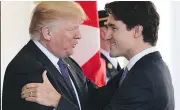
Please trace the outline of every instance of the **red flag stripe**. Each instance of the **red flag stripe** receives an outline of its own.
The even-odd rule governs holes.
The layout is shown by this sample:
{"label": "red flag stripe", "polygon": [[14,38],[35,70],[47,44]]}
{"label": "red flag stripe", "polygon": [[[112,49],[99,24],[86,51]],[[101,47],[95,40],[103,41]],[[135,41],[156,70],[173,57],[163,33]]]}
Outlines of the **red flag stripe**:
{"label": "red flag stripe", "polygon": [[105,72],[106,74],[106,70],[105,66],[106,67],[105,62],[101,57],[100,59],[100,54],[99,50],[96,54],[83,65],[82,68],[86,76],[90,79],[94,81],[94,83],[95,83],[100,87],[105,85],[106,83],[106,76]]}
{"label": "red flag stripe", "polygon": [[[101,60],[99,49],[100,51],[100,45],[99,38],[100,40],[99,35],[100,35],[99,31],[92,33],[92,31],[88,29],[85,31],[83,31],[81,30],[84,36],[83,38],[89,39],[89,40],[83,40],[85,41],[89,44],[91,43],[88,42],[98,42],[97,49],[96,47],[92,48],[91,47],[90,45],[89,46],[88,48],[91,48],[90,50],[92,51],[84,53],[83,54],[89,55],[87,54],[89,53],[93,53],[91,52],[95,51],[95,54],[89,57],[86,61],[82,66],[82,68],[86,76],[93,81],[100,87],[105,85],[106,83],[106,67],[105,62],[102,58]],[[88,28],[94,28],[98,30],[99,28],[98,17],[97,6],[97,2],[95,1],[77,1],[82,7],[86,13],[89,19],[88,21],[84,22],[84,25],[93,26]],[[96,36],[95,38],[91,37],[91,36]],[[87,35],[90,35],[88,38],[87,38]],[[81,58],[79,57],[78,59],[80,60]],[[80,54],[82,54],[81,52],[83,51],[81,51]],[[84,46],[82,45],[81,45],[82,47]],[[89,37],[91,38],[90,40]]]}
{"label": "red flag stripe", "polygon": [[97,4],[97,2],[93,1],[75,1],[79,3],[84,10],[88,17],[88,21],[87,19],[83,24],[90,26],[91,26],[99,28],[99,24],[97,19],[98,19]]}

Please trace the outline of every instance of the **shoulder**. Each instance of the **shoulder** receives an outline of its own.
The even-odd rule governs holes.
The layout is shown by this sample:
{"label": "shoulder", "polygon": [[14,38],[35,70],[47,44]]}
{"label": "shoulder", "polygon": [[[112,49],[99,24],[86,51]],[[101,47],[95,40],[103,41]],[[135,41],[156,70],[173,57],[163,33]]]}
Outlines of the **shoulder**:
{"label": "shoulder", "polygon": [[77,67],[75,68],[81,69],[81,67],[79,65],[75,60],[70,57],[66,58],[65,57],[65,61],[72,67]]}
{"label": "shoulder", "polygon": [[155,60],[157,61],[153,61],[148,65],[150,66],[147,66],[144,70],[144,74],[145,72],[147,76],[152,80],[153,80],[153,82],[161,81],[168,76],[169,77],[170,76],[170,72],[168,67],[163,60]]}
{"label": "shoulder", "polygon": [[28,71],[33,70],[39,67],[37,61],[36,62],[36,58],[35,54],[34,54],[27,49],[25,45],[12,60],[11,60],[6,69],[6,71],[20,72],[24,72]]}
{"label": "shoulder", "polygon": [[84,76],[84,74],[80,66],[75,60],[70,57],[66,58],[65,59],[66,63],[70,64],[69,65],[74,71],[82,76]]}

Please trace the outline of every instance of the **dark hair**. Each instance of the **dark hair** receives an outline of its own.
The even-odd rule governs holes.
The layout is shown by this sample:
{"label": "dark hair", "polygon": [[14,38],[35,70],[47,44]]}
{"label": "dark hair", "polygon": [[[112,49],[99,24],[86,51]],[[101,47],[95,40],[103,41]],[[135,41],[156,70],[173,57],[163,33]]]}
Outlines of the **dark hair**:
{"label": "dark hair", "polygon": [[107,3],[105,6],[106,11],[110,14],[112,14],[115,20],[120,20],[124,23],[126,24],[128,30],[130,30],[134,27],[138,25],[141,25],[143,28],[143,33],[142,31],[143,37],[144,42],[148,42],[149,43],[153,46],[157,44],[156,43],[158,38],[159,20],[160,18],[153,3],[149,1],[114,1],[116,2]]}

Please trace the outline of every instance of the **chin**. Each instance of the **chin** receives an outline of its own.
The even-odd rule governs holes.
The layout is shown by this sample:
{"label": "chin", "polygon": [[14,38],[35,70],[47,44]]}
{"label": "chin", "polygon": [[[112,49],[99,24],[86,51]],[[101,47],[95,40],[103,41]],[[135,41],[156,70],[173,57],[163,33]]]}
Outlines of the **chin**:
{"label": "chin", "polygon": [[65,58],[71,56],[69,55],[72,55],[67,52],[65,53],[61,56],[61,58]]}
{"label": "chin", "polygon": [[116,57],[118,56],[114,53],[109,53],[110,57]]}
{"label": "chin", "polygon": [[117,53],[119,52],[116,52],[110,51],[109,55],[111,56],[109,57],[118,57],[121,56]]}
{"label": "chin", "polygon": [[67,56],[69,56],[73,55],[74,52],[73,51],[69,51],[68,53],[67,51]]}

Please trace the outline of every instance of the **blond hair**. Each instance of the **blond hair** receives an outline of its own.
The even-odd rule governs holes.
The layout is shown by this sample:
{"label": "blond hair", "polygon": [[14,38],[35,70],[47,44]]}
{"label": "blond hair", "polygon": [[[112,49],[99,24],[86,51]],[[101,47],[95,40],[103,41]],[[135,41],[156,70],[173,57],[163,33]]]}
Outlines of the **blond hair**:
{"label": "blond hair", "polygon": [[77,3],[72,1],[44,1],[39,3],[34,10],[31,21],[29,29],[29,34],[30,32],[31,39],[39,39],[41,34],[41,29],[42,27],[47,25],[55,21],[57,21],[62,18],[66,19],[67,18],[74,18],[83,21],[87,19],[87,17],[84,11],[81,6]]}

